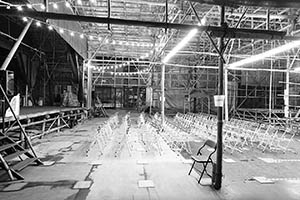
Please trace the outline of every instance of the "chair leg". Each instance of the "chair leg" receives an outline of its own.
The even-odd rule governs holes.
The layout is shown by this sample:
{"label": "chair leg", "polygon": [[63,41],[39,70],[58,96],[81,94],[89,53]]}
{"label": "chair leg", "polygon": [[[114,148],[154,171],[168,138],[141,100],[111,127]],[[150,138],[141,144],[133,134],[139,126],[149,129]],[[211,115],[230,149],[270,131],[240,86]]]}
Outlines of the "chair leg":
{"label": "chair leg", "polygon": [[198,182],[199,184],[204,174],[205,171],[207,174],[206,168],[208,163],[206,162],[207,163],[202,163],[203,165],[203,169],[199,178]]}
{"label": "chair leg", "polygon": [[195,164],[195,160],[192,165],[188,174],[189,176]]}

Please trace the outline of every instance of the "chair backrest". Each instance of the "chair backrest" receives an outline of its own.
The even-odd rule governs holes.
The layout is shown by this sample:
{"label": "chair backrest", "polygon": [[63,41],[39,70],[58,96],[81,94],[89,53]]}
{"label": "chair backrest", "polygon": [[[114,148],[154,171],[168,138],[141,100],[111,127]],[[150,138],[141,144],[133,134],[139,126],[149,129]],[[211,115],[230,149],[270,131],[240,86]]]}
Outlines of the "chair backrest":
{"label": "chair backrest", "polygon": [[207,139],[204,144],[200,147],[197,153],[197,155],[201,154],[202,149],[206,146],[207,146],[213,149],[213,150],[210,155],[209,158],[216,150],[217,146],[216,142],[213,141],[209,139]]}
{"label": "chair backrest", "polygon": [[206,145],[214,149],[216,149],[217,145],[216,142],[213,141],[209,139],[205,141],[204,146]]}

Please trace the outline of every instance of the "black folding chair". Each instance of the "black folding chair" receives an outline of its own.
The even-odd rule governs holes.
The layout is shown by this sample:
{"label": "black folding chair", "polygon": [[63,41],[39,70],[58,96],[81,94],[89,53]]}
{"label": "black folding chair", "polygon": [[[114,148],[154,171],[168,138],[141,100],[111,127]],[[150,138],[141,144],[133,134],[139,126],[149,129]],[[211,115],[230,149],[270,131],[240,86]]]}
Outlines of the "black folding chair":
{"label": "black folding chair", "polygon": [[[217,149],[216,143],[213,141],[208,139],[205,142],[199,149],[196,156],[191,156],[191,158],[193,161],[193,163],[190,170],[188,174],[190,175],[190,174],[196,163],[201,163],[203,167],[203,169],[201,172],[200,177],[198,181],[199,184],[204,174],[204,172],[210,177],[212,177],[212,174],[210,174],[207,172],[207,168],[208,164],[211,164],[213,168],[214,162],[212,158],[213,155],[216,151],[216,147]],[[211,148],[212,149],[211,151],[207,150],[207,148]],[[205,154],[204,151],[205,147],[206,149]]]}

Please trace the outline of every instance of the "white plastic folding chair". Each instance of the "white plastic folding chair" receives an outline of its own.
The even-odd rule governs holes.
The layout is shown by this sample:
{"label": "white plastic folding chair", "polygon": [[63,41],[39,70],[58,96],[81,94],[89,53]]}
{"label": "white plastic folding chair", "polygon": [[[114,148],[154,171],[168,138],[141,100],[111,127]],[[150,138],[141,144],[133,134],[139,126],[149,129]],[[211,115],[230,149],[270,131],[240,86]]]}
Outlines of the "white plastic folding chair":
{"label": "white plastic folding chair", "polygon": [[296,135],[296,131],[294,129],[290,128],[286,128],[284,129],[278,128],[278,132],[277,133],[272,139],[270,146],[271,149],[277,150],[285,152],[287,151],[290,144],[293,140],[294,136]]}

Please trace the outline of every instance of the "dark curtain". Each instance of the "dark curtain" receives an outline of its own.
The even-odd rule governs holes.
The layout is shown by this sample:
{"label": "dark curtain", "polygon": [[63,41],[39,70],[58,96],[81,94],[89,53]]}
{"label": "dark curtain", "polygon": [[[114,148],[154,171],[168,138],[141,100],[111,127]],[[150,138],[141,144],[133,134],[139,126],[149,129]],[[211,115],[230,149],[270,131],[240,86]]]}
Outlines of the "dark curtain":
{"label": "dark curtain", "polygon": [[67,57],[71,64],[71,66],[73,77],[72,75],[73,79],[72,82],[77,86],[76,93],[77,91],[78,100],[81,104],[82,103],[83,97],[83,92],[82,82],[81,80],[82,76],[80,70],[79,59],[77,53],[74,51],[70,52],[69,52]]}
{"label": "dark curtain", "polygon": [[28,92],[29,98],[32,98],[32,92],[34,87],[36,83],[38,71],[40,66],[40,59],[34,55],[32,60],[31,58],[30,60],[30,56],[20,53],[19,53],[17,57],[18,68],[15,68],[19,70],[15,70],[16,78],[20,78],[22,81],[17,83],[19,84],[17,86],[19,89],[19,93],[20,91],[21,95],[25,95],[26,85],[28,85]]}

